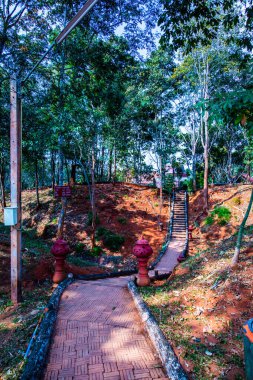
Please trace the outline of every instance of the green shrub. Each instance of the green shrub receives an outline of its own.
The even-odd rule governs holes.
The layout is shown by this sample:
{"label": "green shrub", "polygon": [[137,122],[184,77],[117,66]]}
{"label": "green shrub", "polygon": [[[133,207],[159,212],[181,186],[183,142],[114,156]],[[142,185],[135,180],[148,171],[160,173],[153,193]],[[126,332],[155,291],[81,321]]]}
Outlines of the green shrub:
{"label": "green shrub", "polygon": [[227,223],[227,221],[223,219],[222,218],[219,222],[218,220],[218,225],[223,226],[225,226]]}
{"label": "green shrub", "polygon": [[96,235],[98,238],[102,238],[106,233],[108,230],[106,228],[102,227],[98,227],[96,231]]}
{"label": "green shrub", "polygon": [[96,234],[98,238],[102,240],[105,246],[109,249],[113,251],[118,251],[121,247],[123,244],[125,240],[123,236],[119,234],[117,234],[103,227],[99,227],[97,230]]}
{"label": "green shrub", "polygon": [[84,250],[85,245],[83,244],[84,243],[78,242],[75,247],[75,252],[78,253],[82,253]]}
{"label": "green shrub", "polygon": [[214,218],[218,219],[218,224],[222,226],[227,224],[230,220],[231,216],[231,211],[227,208],[225,206],[221,206],[219,207],[215,207],[213,211],[211,212],[211,216]]}
{"label": "green shrub", "polygon": [[126,218],[122,217],[118,217],[117,220],[117,221],[123,225],[127,224],[128,220]]}
{"label": "green shrub", "polygon": [[209,226],[213,224],[214,222],[214,220],[212,216],[207,216],[204,221],[204,224],[207,226]]}
{"label": "green shrub", "polygon": [[95,257],[99,256],[101,254],[102,250],[103,249],[99,246],[96,246],[94,247],[90,250],[90,254]]}
{"label": "green shrub", "polygon": [[190,191],[188,192],[193,192],[193,182],[192,178],[188,178],[190,179],[187,179],[181,182],[180,184],[181,188]]}

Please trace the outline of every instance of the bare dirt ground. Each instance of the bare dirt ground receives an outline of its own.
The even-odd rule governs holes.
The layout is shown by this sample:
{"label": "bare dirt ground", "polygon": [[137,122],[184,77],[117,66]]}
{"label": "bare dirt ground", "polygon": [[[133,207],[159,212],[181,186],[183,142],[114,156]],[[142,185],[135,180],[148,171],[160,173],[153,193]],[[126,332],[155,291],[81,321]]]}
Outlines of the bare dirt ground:
{"label": "bare dirt ground", "polygon": [[[35,191],[23,191],[23,220],[24,224],[23,239],[23,303],[14,308],[10,301],[10,254],[9,229],[0,224],[0,339],[4,344],[0,356],[0,379],[18,379],[26,348],[40,316],[52,291],[51,280],[54,268],[54,260],[50,252],[56,234],[58,217],[60,210],[60,201],[54,198],[51,189],[41,189],[40,194],[41,207],[37,208],[36,204]],[[87,187],[78,185],[73,189],[72,196],[68,203],[67,213],[64,234],[64,238],[69,242],[72,252],[69,256],[66,271],[78,274],[85,274],[109,272],[118,268],[123,269],[130,269],[137,264],[132,254],[133,247],[137,239],[142,235],[148,239],[154,251],[151,261],[159,253],[166,236],[166,223],[168,219],[168,201],[165,200],[162,210],[162,220],[164,224],[164,231],[158,231],[157,218],[159,211],[159,201],[156,190],[149,188],[140,188],[136,186],[126,186],[119,184],[101,184],[96,186],[98,225],[114,233],[123,236],[124,242],[118,251],[109,250],[104,244],[102,239],[97,238],[97,244],[103,250],[97,258],[90,255],[91,241],[90,237],[91,231],[89,219],[90,206]]]}
{"label": "bare dirt ground", "polygon": [[[78,274],[99,273],[117,268],[124,269],[131,269],[137,264],[132,252],[133,246],[138,238],[142,235],[149,240],[154,252],[151,261],[155,258],[159,252],[166,235],[166,225],[168,218],[168,201],[165,200],[162,210],[162,220],[164,224],[164,230],[160,232],[157,225],[157,216],[159,212],[159,201],[156,190],[148,188],[141,188],[130,185],[126,186],[119,184],[98,184],[96,188],[96,198],[98,221],[98,228],[102,227],[114,233],[119,234],[124,238],[124,242],[119,250],[113,251],[104,246],[102,239],[97,238],[97,244],[102,250],[100,257],[94,257],[90,255],[91,241],[91,229],[89,221],[91,211],[87,187],[78,185],[72,191],[72,196],[68,203],[64,234],[64,239],[68,241],[72,250],[67,266],[67,271]],[[61,205],[59,200],[53,198],[51,189],[42,189],[40,193],[41,206],[37,209],[34,191],[23,191],[23,210],[24,238],[23,242],[24,276],[25,285],[33,281],[42,281],[52,276],[54,259],[50,253],[50,249],[55,239],[57,228],[57,222]],[[9,230],[2,226],[0,241],[1,280],[0,287],[8,283],[10,279],[9,270],[9,246],[8,242]]]}
{"label": "bare dirt ground", "polygon": [[210,190],[211,210],[217,205],[227,206],[233,215],[227,225],[221,226],[216,222],[212,225],[206,226],[205,221],[206,215],[201,214],[203,201],[201,191],[190,198],[190,223],[195,224],[193,239],[190,243],[190,258],[184,263],[178,266],[169,282],[157,282],[154,287],[143,290],[144,298],[156,316],[165,334],[176,352],[190,379],[223,379],[234,380],[245,379],[244,371],[243,352],[242,325],[253,316],[252,272],[253,250],[252,233],[253,211],[251,211],[247,226],[238,267],[233,271],[230,266],[236,240],[235,234],[246,210],[250,195],[250,186],[239,186],[235,187],[218,187]]}

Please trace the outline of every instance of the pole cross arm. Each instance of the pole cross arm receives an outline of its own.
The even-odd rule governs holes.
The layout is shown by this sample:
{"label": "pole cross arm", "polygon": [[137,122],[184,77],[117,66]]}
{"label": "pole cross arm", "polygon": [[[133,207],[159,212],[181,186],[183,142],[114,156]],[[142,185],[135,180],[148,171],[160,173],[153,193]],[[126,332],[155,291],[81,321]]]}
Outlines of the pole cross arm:
{"label": "pole cross arm", "polygon": [[66,26],[62,31],[56,38],[53,43],[43,55],[39,61],[37,62],[24,79],[25,80],[21,80],[23,85],[26,81],[45,58],[48,54],[54,47],[55,45],[59,45],[70,33],[78,24],[97,2],[99,0],[88,0],[84,5],[72,19]]}
{"label": "pole cross arm", "polygon": [[85,4],[79,11],[72,19],[62,31],[55,40],[56,44],[60,44],[68,35],[77,25],[89,11],[97,2],[99,0],[88,0]]}

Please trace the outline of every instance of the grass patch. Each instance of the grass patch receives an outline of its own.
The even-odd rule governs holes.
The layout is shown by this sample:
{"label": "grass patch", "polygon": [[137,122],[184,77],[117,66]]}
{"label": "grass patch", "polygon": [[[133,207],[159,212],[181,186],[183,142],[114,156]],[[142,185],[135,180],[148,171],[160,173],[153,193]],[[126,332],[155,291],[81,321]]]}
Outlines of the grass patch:
{"label": "grass patch", "polygon": [[219,207],[215,207],[213,211],[211,213],[211,217],[215,218],[218,222],[218,224],[222,226],[227,224],[230,220],[231,216],[231,211],[227,208],[225,206],[221,206]]}
{"label": "grass patch", "polygon": [[89,267],[98,266],[98,264],[94,262],[92,262],[84,258],[73,256],[68,256],[66,260],[68,263],[79,267]]}
{"label": "grass patch", "polygon": [[[42,286],[34,289],[31,291],[23,291],[23,303],[12,311],[8,310],[10,314],[11,321],[5,322],[4,318],[2,323],[0,325],[0,340],[5,343],[1,346],[0,367],[0,378],[4,380],[15,380],[20,378],[21,372],[21,367],[24,362],[23,358],[28,344],[42,312],[46,306],[51,294],[51,283],[47,282]],[[10,306],[9,295],[5,295],[0,310],[0,314],[3,314],[6,308]]]}
{"label": "grass patch", "polygon": [[30,250],[34,250],[38,255],[42,253],[48,253],[50,250],[48,243],[38,237],[35,229],[28,229],[24,230],[22,235],[24,243],[24,247]]}
{"label": "grass patch", "polygon": [[241,203],[241,198],[239,197],[234,197],[233,200],[234,205],[238,205],[238,207]]}

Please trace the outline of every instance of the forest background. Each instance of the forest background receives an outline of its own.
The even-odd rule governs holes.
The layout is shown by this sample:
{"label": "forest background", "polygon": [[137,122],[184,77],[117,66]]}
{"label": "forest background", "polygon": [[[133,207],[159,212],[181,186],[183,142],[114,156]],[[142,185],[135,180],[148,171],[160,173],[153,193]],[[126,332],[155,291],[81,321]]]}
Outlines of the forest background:
{"label": "forest background", "polygon": [[[198,2],[154,0],[147,3],[142,0],[133,3],[126,0],[116,1],[108,0],[98,2],[92,11],[72,33],[64,43],[52,52],[23,87],[23,189],[36,188],[39,207],[39,187],[72,182],[91,182],[125,180],[129,177],[137,183],[143,179],[143,175],[159,170],[164,186],[171,187],[171,174],[166,176],[166,167],[171,166],[173,175],[180,176],[185,170],[189,178],[180,184],[194,191],[198,188],[204,188],[205,210],[208,211],[208,186],[212,183],[234,183],[251,179],[252,162],[252,2],[224,0],[204,1]],[[0,175],[1,203],[4,208],[10,184],[9,171],[9,78],[14,75],[21,81],[48,48],[60,31],[82,6],[82,1],[1,1],[0,14],[1,21],[0,38],[0,79],[1,83],[0,102],[1,125]],[[152,160],[145,159],[151,153]]]}

